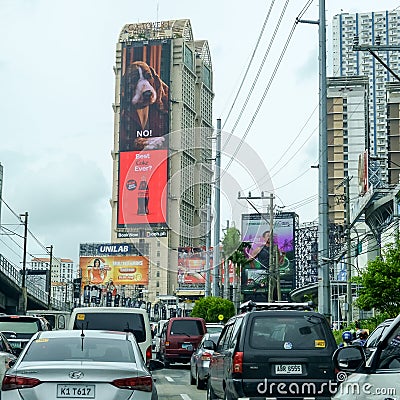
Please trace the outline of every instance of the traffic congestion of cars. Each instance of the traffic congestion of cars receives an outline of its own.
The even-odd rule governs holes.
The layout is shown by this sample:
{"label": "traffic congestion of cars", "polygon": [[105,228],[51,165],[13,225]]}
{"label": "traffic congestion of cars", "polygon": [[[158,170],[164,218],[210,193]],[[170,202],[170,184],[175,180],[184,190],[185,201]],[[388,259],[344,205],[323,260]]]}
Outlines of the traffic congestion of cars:
{"label": "traffic congestion of cars", "polygon": [[396,400],[400,391],[400,317],[382,322],[366,340],[360,341],[363,331],[351,342],[338,346],[326,318],[313,310],[309,303],[258,303],[250,301],[242,305],[239,313],[224,323],[206,323],[202,318],[177,317],[150,323],[146,310],[135,308],[84,307],[74,309],[66,319],[66,324],[48,323],[44,316],[32,315],[28,316],[0,315],[0,380],[2,381],[0,395],[1,400],[66,399],[148,399],[155,400],[164,397],[157,388],[162,384],[154,378],[153,371],[162,370],[166,376],[168,369],[185,368],[189,375],[188,383],[209,399],[317,399]]}

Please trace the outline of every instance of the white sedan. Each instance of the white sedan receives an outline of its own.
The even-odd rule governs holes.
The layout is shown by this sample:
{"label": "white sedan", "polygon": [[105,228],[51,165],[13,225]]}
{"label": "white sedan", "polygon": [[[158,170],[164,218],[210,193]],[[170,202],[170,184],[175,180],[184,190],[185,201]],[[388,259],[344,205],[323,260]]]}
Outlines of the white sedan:
{"label": "white sedan", "polygon": [[163,363],[152,359],[147,367],[133,334],[125,332],[88,330],[86,331],[72,330],[38,332],[34,335],[12,367],[7,372],[2,382],[1,395],[1,400],[35,400],[39,399],[52,400],[66,399],[119,400],[158,400],[157,391],[150,370],[163,368]]}

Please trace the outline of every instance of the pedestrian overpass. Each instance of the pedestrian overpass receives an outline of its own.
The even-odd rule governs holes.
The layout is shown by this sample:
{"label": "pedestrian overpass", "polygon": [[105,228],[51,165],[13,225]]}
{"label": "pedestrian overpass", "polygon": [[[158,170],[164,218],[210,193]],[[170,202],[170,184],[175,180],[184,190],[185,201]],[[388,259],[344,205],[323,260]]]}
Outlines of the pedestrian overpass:
{"label": "pedestrian overpass", "polygon": [[[22,291],[22,278],[21,270],[18,269],[13,265],[4,257],[0,253],[0,313],[15,314],[21,314],[20,303],[21,305]],[[27,299],[27,309],[48,309],[48,302],[49,298],[48,293],[42,290],[33,283],[26,279]],[[69,311],[69,307],[64,303],[51,297],[51,303],[52,309]]]}

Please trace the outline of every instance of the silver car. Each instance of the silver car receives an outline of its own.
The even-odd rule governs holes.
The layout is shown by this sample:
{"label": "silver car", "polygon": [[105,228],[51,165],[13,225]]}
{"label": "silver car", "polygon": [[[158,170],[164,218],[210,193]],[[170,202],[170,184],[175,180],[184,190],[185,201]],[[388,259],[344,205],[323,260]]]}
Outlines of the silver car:
{"label": "silver car", "polygon": [[150,370],[163,368],[163,363],[157,360],[151,360],[147,368],[133,333],[127,332],[89,330],[85,331],[75,330],[60,330],[54,331],[39,332],[33,336],[22,352],[19,358],[7,372],[2,383],[1,400],[35,400],[40,399],[53,400],[57,399],[128,400],[158,400],[156,388]]}
{"label": "silver car", "polygon": [[196,384],[197,389],[205,389],[207,385],[207,380],[209,376],[209,368],[211,356],[215,350],[211,350],[217,342],[220,335],[220,331],[215,333],[206,333],[203,337],[198,347],[192,355],[190,362],[190,382],[192,385]]}

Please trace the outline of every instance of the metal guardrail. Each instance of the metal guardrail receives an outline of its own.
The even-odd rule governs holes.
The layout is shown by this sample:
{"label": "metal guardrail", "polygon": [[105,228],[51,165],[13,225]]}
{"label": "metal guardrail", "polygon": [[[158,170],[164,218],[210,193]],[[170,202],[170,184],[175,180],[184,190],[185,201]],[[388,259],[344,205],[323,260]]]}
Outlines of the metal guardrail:
{"label": "metal guardrail", "polygon": [[[20,287],[22,286],[22,276],[20,270],[13,265],[4,257],[0,253],[0,271],[4,273],[9,279],[15,283]],[[30,281],[26,279],[27,293],[46,304],[48,300],[48,293],[42,290],[36,286],[33,282],[28,282]],[[52,308],[59,310],[71,310],[66,304],[62,302],[57,299],[52,298],[51,301]]]}

